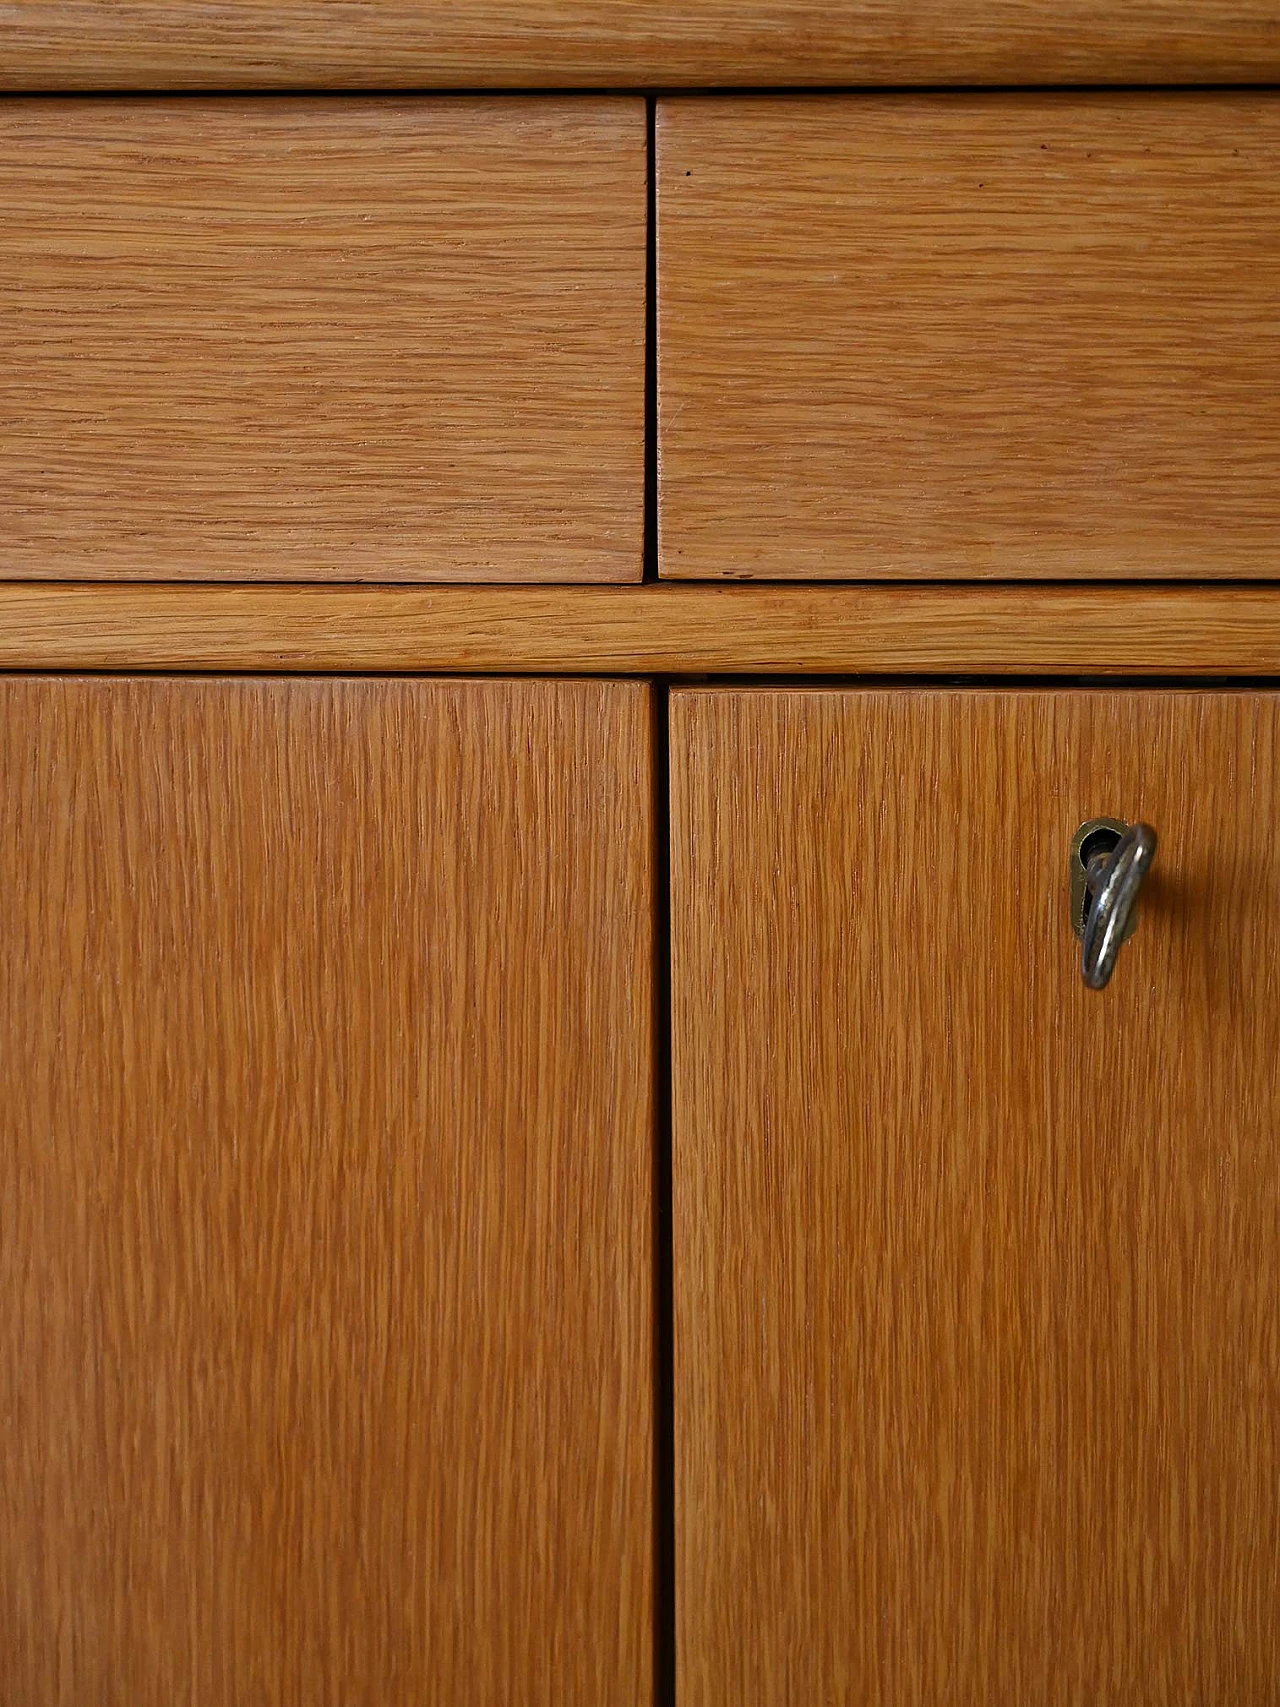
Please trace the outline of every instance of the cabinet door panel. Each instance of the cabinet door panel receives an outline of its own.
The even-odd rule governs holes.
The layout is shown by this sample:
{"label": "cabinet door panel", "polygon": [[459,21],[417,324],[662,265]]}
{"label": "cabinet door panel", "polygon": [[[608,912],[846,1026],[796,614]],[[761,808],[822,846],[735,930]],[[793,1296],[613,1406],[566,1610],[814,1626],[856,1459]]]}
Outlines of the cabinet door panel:
{"label": "cabinet door panel", "polygon": [[[1191,1703],[1275,1700],[1280,1662],[1280,940],[1280,698],[1266,693],[705,690],[673,696],[674,1247],[678,1646],[683,1707],[725,1703]],[[1067,849],[1079,822],[1101,814],[1153,822],[1162,839],[1137,930],[1103,994],[1084,990],[1068,909]]]}
{"label": "cabinet door panel", "polygon": [[10,679],[0,683],[0,1388],[0,1671],[6,1704],[346,1702],[647,1702],[650,1670],[650,720],[646,689],[611,683]]}

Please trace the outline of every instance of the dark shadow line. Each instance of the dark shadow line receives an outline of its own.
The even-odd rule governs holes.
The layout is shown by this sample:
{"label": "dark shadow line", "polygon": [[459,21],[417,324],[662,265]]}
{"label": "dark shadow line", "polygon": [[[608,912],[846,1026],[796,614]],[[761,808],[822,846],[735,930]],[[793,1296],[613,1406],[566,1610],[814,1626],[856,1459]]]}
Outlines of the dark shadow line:
{"label": "dark shadow line", "polygon": [[644,415],[644,462],[643,583],[657,583],[659,573],[658,554],[657,429],[657,261],[655,101],[647,99],[647,214],[646,237]]}
{"label": "dark shadow line", "polygon": [[674,1707],[676,1695],[673,1322],[671,996],[671,930],[668,690],[664,682],[652,683],[653,708],[653,1097],[654,1119],[653,1145],[654,1479],[654,1699],[657,1707]]}

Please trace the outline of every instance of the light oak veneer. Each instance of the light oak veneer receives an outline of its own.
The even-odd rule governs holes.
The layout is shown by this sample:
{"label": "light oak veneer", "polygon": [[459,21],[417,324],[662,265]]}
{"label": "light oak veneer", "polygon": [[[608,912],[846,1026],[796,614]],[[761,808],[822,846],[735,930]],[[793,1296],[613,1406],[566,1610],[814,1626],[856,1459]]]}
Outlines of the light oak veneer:
{"label": "light oak veneer", "polygon": [[1272,0],[916,0],[448,0],[126,0],[20,0],[0,18],[0,88],[412,87],[621,86],[625,85],[1195,82],[1274,81],[1280,74],[1280,42]]}
{"label": "light oak veneer", "polygon": [[0,103],[0,292],[5,308],[0,372],[0,576],[439,580],[638,580],[643,530],[646,119],[639,99],[239,99],[18,101]]}
{"label": "light oak veneer", "polygon": [[[1271,693],[922,691],[692,690],[672,695],[673,1177],[678,1696],[682,1707],[856,1703],[863,1707],[1190,1707],[1275,1700],[1280,1662],[1280,856],[1280,697]],[[1151,821],[1161,841],[1136,930],[1105,993],[1085,990],[1068,912],[1068,848],[1078,823],[1099,813]]]}
{"label": "light oak veneer", "polygon": [[673,577],[854,578],[1273,577],[1280,550],[1280,97],[1260,94],[1039,95],[832,96],[661,101],[657,112],[659,520],[661,573]]}
{"label": "light oak veneer", "polygon": [[1280,676],[1280,587],[988,586],[701,586],[668,584],[611,588],[331,588],[0,585],[0,668],[141,670],[591,672],[642,674],[968,674]]}
{"label": "light oak veneer", "polygon": [[649,693],[636,683],[0,679],[0,1419],[0,1694],[6,1707],[227,1707],[230,1703],[648,1705],[652,1688],[652,792]]}

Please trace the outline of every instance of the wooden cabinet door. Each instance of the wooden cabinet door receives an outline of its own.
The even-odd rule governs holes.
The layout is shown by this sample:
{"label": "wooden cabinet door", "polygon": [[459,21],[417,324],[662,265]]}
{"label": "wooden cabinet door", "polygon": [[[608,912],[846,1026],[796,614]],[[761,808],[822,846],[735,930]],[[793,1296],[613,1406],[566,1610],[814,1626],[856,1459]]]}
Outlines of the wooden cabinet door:
{"label": "wooden cabinet door", "polygon": [[262,1703],[642,1703],[651,1691],[651,789],[647,690],[610,682],[0,679],[0,1650],[5,1707]]}
{"label": "wooden cabinet door", "polygon": [[[1255,692],[818,691],[684,691],[673,696],[674,1282],[679,1690],[682,1707],[788,1703],[1182,1705],[1280,1700],[1280,696]],[[1162,839],[1138,926],[1105,993],[1084,989],[1068,913],[1068,847],[1078,823],[1098,814],[1151,821]]]}

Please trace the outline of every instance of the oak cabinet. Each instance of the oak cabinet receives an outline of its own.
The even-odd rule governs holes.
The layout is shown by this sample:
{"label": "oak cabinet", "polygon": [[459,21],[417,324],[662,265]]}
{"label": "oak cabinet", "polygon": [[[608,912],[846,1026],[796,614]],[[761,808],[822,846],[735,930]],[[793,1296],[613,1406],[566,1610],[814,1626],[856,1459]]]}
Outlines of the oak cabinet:
{"label": "oak cabinet", "polygon": [[648,691],[641,685],[598,682],[0,678],[0,1419],[0,1693],[8,1706],[276,1703],[647,1703],[652,1653],[651,853]]}
{"label": "oak cabinet", "polygon": [[[1265,89],[569,96],[567,88],[661,84],[1262,78],[1280,62],[1269,4],[1239,0],[1227,22],[1186,0],[909,4],[706,0],[684,7],[512,0],[181,8],[162,0],[57,8],[32,0],[5,31],[0,160],[0,1706],[413,1707],[1173,1707],[1280,1701],[1280,695],[1280,315],[1280,101]],[[1160,849],[1110,989],[1083,988],[1069,858],[1078,825],[1098,817],[1155,825]],[[458,80],[555,92],[423,95]]]}
{"label": "oak cabinet", "polygon": [[[673,1174],[676,1598],[680,1702],[689,1707],[735,1702],[1176,1703],[1274,1700],[1280,1671],[1275,1599],[1280,1573],[1280,1149],[1280,855],[1274,831],[1280,773],[1280,698],[1271,692],[859,690],[680,690],[672,700]],[[1151,821],[1161,840],[1136,932],[1103,994],[1085,990],[1069,915],[1067,851],[1079,823],[1103,815]]]}

